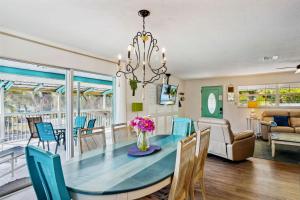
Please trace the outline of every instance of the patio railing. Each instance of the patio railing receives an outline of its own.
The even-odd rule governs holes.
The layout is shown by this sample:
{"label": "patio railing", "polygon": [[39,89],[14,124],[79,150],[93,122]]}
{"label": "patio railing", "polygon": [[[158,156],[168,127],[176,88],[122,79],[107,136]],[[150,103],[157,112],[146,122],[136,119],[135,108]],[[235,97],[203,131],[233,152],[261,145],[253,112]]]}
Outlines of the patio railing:
{"label": "patio railing", "polygon": [[[26,117],[32,117],[41,116],[44,122],[50,122],[54,125],[64,125],[66,120],[66,112],[40,112],[38,113],[21,113],[5,114],[5,136],[4,141],[11,141],[24,140],[29,139],[30,133]],[[112,112],[109,110],[106,111],[102,110],[82,110],[80,114],[82,116],[86,116],[87,120],[86,125],[89,119],[96,119],[95,126],[101,126],[110,127],[112,122]],[[74,120],[77,115],[74,111]]]}

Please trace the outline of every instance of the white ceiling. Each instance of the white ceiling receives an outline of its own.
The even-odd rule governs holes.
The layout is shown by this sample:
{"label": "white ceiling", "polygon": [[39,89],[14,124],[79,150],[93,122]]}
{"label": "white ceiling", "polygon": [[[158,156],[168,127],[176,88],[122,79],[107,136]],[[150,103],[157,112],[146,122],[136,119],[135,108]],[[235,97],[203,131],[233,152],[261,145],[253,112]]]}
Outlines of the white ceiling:
{"label": "white ceiling", "polygon": [[[106,58],[115,59],[119,53],[125,55],[127,47],[135,33],[141,29],[141,18],[136,14],[139,9],[145,8],[151,10],[151,15],[146,22],[146,28],[156,36],[160,46],[167,48],[168,66],[170,72],[181,78],[187,79],[220,76],[273,72],[277,72],[276,67],[293,66],[300,63],[300,0],[294,0],[183,0],[95,0],[0,0],[0,25],[9,29],[68,46],[85,50],[100,55]],[[263,56],[279,55],[278,61],[263,61]]]}

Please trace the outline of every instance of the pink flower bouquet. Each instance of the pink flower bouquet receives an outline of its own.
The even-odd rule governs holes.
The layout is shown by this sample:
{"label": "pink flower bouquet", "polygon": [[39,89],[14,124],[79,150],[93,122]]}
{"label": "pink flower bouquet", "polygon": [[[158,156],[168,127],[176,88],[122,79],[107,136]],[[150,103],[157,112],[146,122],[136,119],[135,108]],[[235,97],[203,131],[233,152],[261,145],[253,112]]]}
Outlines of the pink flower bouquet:
{"label": "pink flower bouquet", "polygon": [[152,132],[155,130],[155,126],[154,122],[151,118],[147,117],[135,117],[134,119],[130,121],[130,126],[137,130],[138,138],[137,143],[137,147],[138,147],[140,151],[146,151],[149,149],[150,145],[149,139],[146,133],[148,132]]}
{"label": "pink flower bouquet", "polygon": [[155,126],[154,122],[151,118],[147,117],[135,117],[134,119],[130,121],[130,126],[137,129],[139,133],[140,132],[153,132],[155,130]]}

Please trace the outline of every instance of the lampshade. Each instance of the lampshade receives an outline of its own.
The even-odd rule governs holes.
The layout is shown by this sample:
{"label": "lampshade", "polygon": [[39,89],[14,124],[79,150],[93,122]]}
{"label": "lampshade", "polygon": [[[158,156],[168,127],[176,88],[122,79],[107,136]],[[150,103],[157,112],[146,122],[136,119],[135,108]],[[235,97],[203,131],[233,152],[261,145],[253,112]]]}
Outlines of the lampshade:
{"label": "lampshade", "polygon": [[248,108],[257,108],[258,106],[258,105],[256,101],[248,101]]}
{"label": "lampshade", "polygon": [[135,102],[133,103],[132,104],[132,112],[139,112],[143,111],[143,103]]}

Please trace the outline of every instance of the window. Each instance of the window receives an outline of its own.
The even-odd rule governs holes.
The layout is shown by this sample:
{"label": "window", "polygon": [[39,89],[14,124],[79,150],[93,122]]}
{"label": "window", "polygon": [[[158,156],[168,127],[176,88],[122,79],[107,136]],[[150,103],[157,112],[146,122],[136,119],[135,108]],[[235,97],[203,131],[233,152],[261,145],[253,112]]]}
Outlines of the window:
{"label": "window", "polygon": [[252,86],[240,86],[238,87],[239,95],[239,105],[242,106],[247,106],[249,100],[250,101],[257,101],[259,106],[268,106],[266,107],[275,106],[276,104],[276,85],[256,85]]}
{"label": "window", "polygon": [[293,83],[289,84],[280,84],[279,87],[279,106],[300,106],[300,83]]}
{"label": "window", "polygon": [[247,106],[249,100],[250,101],[257,101],[259,107],[275,107],[300,106],[300,83],[287,83],[285,84],[276,84],[262,85],[242,86],[238,86],[239,98],[239,106]]}

